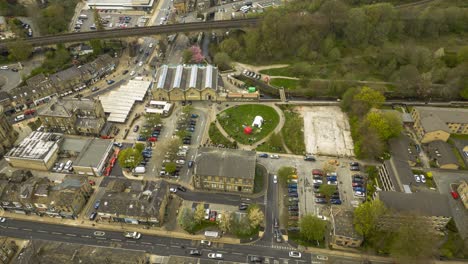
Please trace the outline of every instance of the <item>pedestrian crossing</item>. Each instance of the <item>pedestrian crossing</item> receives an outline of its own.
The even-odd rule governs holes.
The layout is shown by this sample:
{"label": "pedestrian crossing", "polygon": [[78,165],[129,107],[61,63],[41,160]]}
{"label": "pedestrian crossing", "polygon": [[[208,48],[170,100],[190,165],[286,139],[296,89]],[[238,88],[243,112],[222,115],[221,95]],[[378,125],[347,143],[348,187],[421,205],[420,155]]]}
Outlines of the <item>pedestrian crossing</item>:
{"label": "pedestrian crossing", "polygon": [[252,245],[255,246],[267,248],[271,248],[285,250],[291,251],[292,250],[296,250],[293,248],[288,246],[282,245],[269,245],[257,244]]}

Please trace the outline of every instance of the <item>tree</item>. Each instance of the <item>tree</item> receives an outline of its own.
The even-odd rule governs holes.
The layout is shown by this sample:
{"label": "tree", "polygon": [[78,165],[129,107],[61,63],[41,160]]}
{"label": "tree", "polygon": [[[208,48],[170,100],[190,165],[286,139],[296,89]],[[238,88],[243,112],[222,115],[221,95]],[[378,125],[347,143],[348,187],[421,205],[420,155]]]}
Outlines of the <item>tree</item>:
{"label": "tree", "polygon": [[242,48],[239,43],[235,38],[227,38],[220,43],[220,50],[225,53],[236,59],[240,59],[241,49]]}
{"label": "tree", "polygon": [[228,54],[224,52],[218,52],[214,57],[214,62],[220,69],[221,70],[226,70],[231,69],[231,65],[232,61]]}
{"label": "tree", "polygon": [[191,61],[195,63],[200,63],[205,59],[199,46],[194,45],[194,46],[191,47],[190,50],[192,54],[192,56]]}
{"label": "tree", "polygon": [[322,184],[319,188],[320,193],[324,194],[327,198],[331,197],[337,190],[337,189],[336,185],[334,185]]}
{"label": "tree", "polygon": [[204,219],[205,213],[205,209],[203,204],[201,203],[199,203],[196,207],[194,214],[194,219],[199,225]]}
{"label": "tree", "polygon": [[302,217],[299,224],[300,228],[300,234],[302,238],[308,241],[319,241],[323,240],[325,234],[327,223],[327,222],[320,219],[315,216],[309,214]]}
{"label": "tree", "polygon": [[436,252],[436,248],[439,240],[435,233],[431,230],[433,227],[429,225],[426,221],[416,216],[406,216],[397,231],[393,242],[390,248],[390,254],[394,257],[398,259],[400,263],[429,263]]}
{"label": "tree", "polygon": [[26,42],[26,41],[19,39],[18,40],[8,43],[7,46],[9,53],[12,58],[13,59],[17,61],[24,61],[28,59],[32,53],[33,49],[31,44]]}
{"label": "tree", "polygon": [[174,173],[176,171],[177,167],[177,166],[175,162],[170,162],[166,164],[165,165],[165,171],[170,174]]}
{"label": "tree", "polygon": [[374,200],[372,201],[363,203],[356,208],[354,212],[354,226],[357,232],[365,238],[363,239],[369,238],[375,231],[376,233],[377,227],[378,219],[382,216],[387,212],[385,205],[379,200]]}
{"label": "tree", "polygon": [[196,223],[194,220],[194,213],[188,208],[184,208],[179,212],[178,219],[178,224],[185,230],[190,233],[192,233],[193,230],[196,225]]}
{"label": "tree", "polygon": [[295,168],[291,167],[281,167],[278,171],[277,173],[279,178],[280,183],[286,186],[287,184],[287,182],[290,176],[294,175],[296,171]]}
{"label": "tree", "polygon": [[396,113],[390,112],[384,112],[377,110],[367,113],[365,125],[375,130],[375,131],[379,136],[382,140],[387,140],[391,138],[399,136],[402,129],[402,124],[400,118]]}
{"label": "tree", "polygon": [[366,112],[372,108],[377,108],[381,106],[385,101],[385,98],[382,93],[369,87],[363,86],[359,91],[353,98],[353,99],[355,103],[364,105],[367,110]]}
{"label": "tree", "polygon": [[120,166],[124,168],[128,168],[132,169],[139,165],[142,162],[143,158],[141,151],[136,150],[138,149],[132,148],[128,148],[119,152],[118,161]]}
{"label": "tree", "polygon": [[218,226],[220,230],[224,232],[228,232],[231,228],[231,214],[228,212],[224,212],[223,214],[222,212],[221,218],[220,218]]}
{"label": "tree", "polygon": [[384,143],[374,129],[368,126],[364,122],[359,130],[361,135],[365,135],[365,137],[361,137],[356,144],[357,147],[355,149],[357,156],[361,158],[369,158],[369,159],[381,157],[384,151],[385,147]]}
{"label": "tree", "polygon": [[325,162],[322,168],[323,172],[326,174],[333,172],[337,171],[336,170],[336,166],[327,162]]}
{"label": "tree", "polygon": [[273,133],[268,139],[267,143],[272,149],[277,150],[282,150],[283,147],[281,135],[277,133]]}
{"label": "tree", "polygon": [[193,55],[192,51],[189,49],[185,49],[182,54],[183,62],[186,63],[190,63],[192,59]]}
{"label": "tree", "polygon": [[148,125],[152,128],[161,123],[161,116],[159,114],[151,113],[147,113],[145,114],[146,124]]}
{"label": "tree", "polygon": [[138,152],[142,152],[145,148],[145,144],[141,143],[136,143],[134,146],[134,147]]}
{"label": "tree", "polygon": [[369,30],[369,24],[367,20],[367,16],[362,8],[354,8],[349,11],[347,20],[347,24],[345,28],[345,35],[348,43],[356,47],[363,46],[367,46]]}
{"label": "tree", "polygon": [[251,228],[255,228],[259,226],[264,220],[264,215],[262,211],[260,209],[258,205],[254,204],[253,204],[249,206],[247,212],[249,221]]}
{"label": "tree", "polygon": [[98,55],[103,53],[103,45],[102,40],[98,39],[94,39],[89,41],[90,45],[91,46],[93,50],[93,54]]}

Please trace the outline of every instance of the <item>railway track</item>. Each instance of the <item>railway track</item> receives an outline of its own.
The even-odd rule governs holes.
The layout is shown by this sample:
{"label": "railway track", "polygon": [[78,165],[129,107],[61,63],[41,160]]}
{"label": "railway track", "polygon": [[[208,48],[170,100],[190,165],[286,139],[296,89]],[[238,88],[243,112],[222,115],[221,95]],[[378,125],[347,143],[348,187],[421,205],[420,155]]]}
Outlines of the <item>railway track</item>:
{"label": "railway track", "polygon": [[[260,18],[250,18],[248,19],[226,20],[220,21],[200,22],[176,24],[157,26],[152,26],[131,28],[84,32],[68,33],[64,34],[54,35],[25,39],[25,41],[35,46],[49,45],[58,43],[77,42],[95,39],[117,38],[137,36],[153,35],[160,34],[206,30],[233,28],[251,27],[258,25],[261,20]],[[5,47],[8,42],[0,42],[0,47]]]}

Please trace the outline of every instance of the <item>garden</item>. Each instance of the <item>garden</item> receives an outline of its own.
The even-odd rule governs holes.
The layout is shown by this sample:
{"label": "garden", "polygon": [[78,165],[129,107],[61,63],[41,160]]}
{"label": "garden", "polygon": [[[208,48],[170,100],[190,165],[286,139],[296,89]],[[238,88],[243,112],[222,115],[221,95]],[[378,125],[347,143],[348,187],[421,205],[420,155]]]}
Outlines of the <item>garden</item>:
{"label": "garden", "polygon": [[[217,115],[217,120],[223,128],[233,139],[242,144],[253,144],[261,140],[270,134],[275,129],[279,122],[279,115],[272,107],[263,105],[253,104],[248,104],[231,107]],[[259,125],[253,125],[254,120],[258,120],[258,117],[261,117],[261,121]]]}

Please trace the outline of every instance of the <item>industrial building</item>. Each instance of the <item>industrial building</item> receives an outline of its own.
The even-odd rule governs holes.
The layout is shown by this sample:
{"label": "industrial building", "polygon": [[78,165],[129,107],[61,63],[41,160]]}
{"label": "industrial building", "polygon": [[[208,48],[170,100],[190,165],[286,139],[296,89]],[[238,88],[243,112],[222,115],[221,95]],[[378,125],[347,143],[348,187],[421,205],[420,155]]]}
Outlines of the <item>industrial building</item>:
{"label": "industrial building", "polygon": [[97,138],[87,139],[69,139],[67,138],[64,143],[61,149],[62,152],[67,152],[71,154],[71,150],[75,152],[76,158],[73,163],[74,174],[82,175],[101,176],[108,161],[110,156],[113,152],[113,142],[110,140],[106,140]]}
{"label": "industrial building", "polygon": [[23,140],[19,145],[11,149],[5,156],[6,161],[8,162],[11,167],[24,168],[38,170],[50,170],[53,166],[58,156],[60,145],[63,139],[63,135],[61,134],[33,131],[30,135]]}
{"label": "industrial building", "polygon": [[156,84],[152,91],[154,100],[183,101],[190,100],[194,101],[207,100],[217,101],[220,91],[218,88],[218,69],[211,65],[204,66],[194,65],[184,65],[172,66],[164,65],[158,69],[156,76]]}
{"label": "industrial building", "polygon": [[110,122],[121,123],[125,123],[136,102],[143,102],[146,95],[147,91],[151,88],[152,82],[148,81],[136,80],[130,80],[127,84],[120,86],[117,90],[113,91],[108,94],[104,96],[100,97],[101,102],[105,113],[109,114],[107,121]]}

